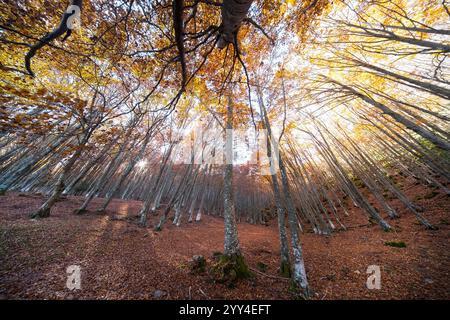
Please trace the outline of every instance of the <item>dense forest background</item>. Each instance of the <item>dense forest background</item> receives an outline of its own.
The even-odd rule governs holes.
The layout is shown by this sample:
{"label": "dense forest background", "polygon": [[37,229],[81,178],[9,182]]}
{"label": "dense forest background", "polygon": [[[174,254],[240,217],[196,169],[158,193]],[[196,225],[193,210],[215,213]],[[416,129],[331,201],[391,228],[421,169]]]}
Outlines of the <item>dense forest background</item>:
{"label": "dense forest background", "polygon": [[[4,296],[68,298],[65,292],[48,283],[48,274],[60,272],[69,258],[91,270],[89,298],[181,298],[194,287],[197,298],[214,298],[209,280],[224,286],[224,298],[238,297],[231,289],[241,286],[244,297],[292,298],[343,297],[330,291],[320,281],[344,281],[362,274],[372,258],[398,267],[394,271],[405,284],[399,297],[416,297],[418,288],[428,297],[450,297],[442,286],[448,282],[448,229],[450,166],[450,3],[445,0],[257,0],[89,1],[5,0],[0,5],[0,211],[2,223],[0,281]],[[126,284],[127,272],[134,275],[123,295],[113,296],[96,288],[94,283],[106,284],[100,274],[110,268]],[[163,277],[176,276],[185,287],[158,289],[154,272],[169,272]],[[388,285],[383,297],[396,297],[394,276],[387,275]],[[158,294],[147,296],[135,292],[141,281]],[[39,289],[24,292],[23,286],[35,280]],[[191,273],[177,267],[191,259]],[[365,297],[359,286],[349,297]],[[342,272],[319,273],[333,265]],[[439,281],[423,275],[428,267]],[[51,247],[60,266],[52,265]],[[36,270],[40,260],[48,273]],[[351,263],[352,249],[360,260]],[[103,251],[106,261],[96,260]],[[427,266],[413,264],[426,261]]]}

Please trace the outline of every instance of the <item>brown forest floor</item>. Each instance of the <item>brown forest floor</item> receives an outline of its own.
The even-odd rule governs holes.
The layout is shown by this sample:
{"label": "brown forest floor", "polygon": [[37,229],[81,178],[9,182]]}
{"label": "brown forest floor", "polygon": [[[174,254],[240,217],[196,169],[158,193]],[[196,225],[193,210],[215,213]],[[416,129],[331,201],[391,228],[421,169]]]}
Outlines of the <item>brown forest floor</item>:
{"label": "brown forest floor", "polygon": [[[246,261],[255,270],[259,261],[269,266],[266,275],[257,272],[253,279],[240,281],[235,288],[213,283],[207,274],[195,275],[190,273],[189,262],[193,255],[203,255],[210,261],[213,252],[223,250],[223,221],[206,215],[200,223],[183,223],[179,228],[168,222],[162,232],[139,228],[135,217],[141,202],[114,200],[106,214],[93,212],[102,199],[95,199],[90,206],[91,211],[81,216],[74,216],[71,212],[83,202],[81,197],[68,197],[54,206],[50,219],[28,220],[27,214],[38,208],[44,199],[41,195],[10,193],[0,197],[0,298],[51,299],[291,299],[296,297],[288,290],[289,281],[277,277],[279,249],[276,221],[271,221],[269,226],[239,223],[239,236]],[[395,232],[384,233],[377,225],[367,225],[367,219],[355,207],[344,220],[350,230],[325,237],[308,232],[301,235],[308,278],[316,299],[450,299],[450,202],[448,196],[440,193],[436,195],[428,189],[410,184],[405,193],[425,208],[424,215],[440,229],[433,231],[426,230],[416,222],[415,217],[404,209],[396,199],[391,202],[403,217],[389,222],[396,228]],[[82,289],[72,292],[66,289],[66,268],[70,265],[80,265],[82,269]],[[368,265],[379,265],[381,269],[381,290],[368,290],[366,286]],[[397,248],[384,245],[385,241],[404,241],[407,248]]]}

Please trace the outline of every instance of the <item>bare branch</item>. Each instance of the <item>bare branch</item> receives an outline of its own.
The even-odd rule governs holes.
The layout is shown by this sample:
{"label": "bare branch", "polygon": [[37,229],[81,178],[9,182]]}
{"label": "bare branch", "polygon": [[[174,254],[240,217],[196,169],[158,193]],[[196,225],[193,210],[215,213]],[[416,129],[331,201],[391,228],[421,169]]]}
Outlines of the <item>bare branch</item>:
{"label": "bare branch", "polygon": [[249,23],[253,25],[256,28],[262,32],[264,36],[266,36],[273,46],[275,43],[275,42],[273,38],[269,36],[267,32],[257,23],[251,18],[246,18],[244,21]]}

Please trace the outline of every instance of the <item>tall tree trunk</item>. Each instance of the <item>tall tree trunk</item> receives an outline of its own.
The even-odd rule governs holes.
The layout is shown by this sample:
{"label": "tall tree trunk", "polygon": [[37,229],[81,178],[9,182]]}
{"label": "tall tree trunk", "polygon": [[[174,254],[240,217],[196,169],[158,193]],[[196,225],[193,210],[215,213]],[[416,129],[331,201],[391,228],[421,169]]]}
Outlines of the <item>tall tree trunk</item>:
{"label": "tall tree trunk", "polygon": [[[291,238],[291,243],[294,261],[294,268],[292,276],[294,283],[302,289],[302,293],[305,297],[309,297],[309,288],[304,263],[302,250],[299,237],[299,227],[298,220],[292,198],[285,166],[281,154],[278,154],[278,162],[281,175],[281,178],[284,196],[288,213],[288,221]],[[259,104],[262,108],[262,113],[266,126],[267,130],[269,130],[270,126],[267,114],[263,104]]]}
{"label": "tall tree trunk", "polygon": [[228,98],[226,122],[225,143],[225,162],[226,160],[224,171],[224,191],[223,195],[224,203],[224,226],[225,230],[224,249],[224,254],[227,256],[240,256],[241,254],[237,230],[235,211],[233,196],[233,182],[232,184],[233,176],[233,103],[230,95]]}
{"label": "tall tree trunk", "polygon": [[295,284],[301,288],[302,292],[305,297],[309,297],[309,287],[306,274],[303,257],[302,249],[300,243],[298,221],[295,209],[290,191],[288,179],[285,166],[281,154],[279,157],[279,166],[281,174],[281,179],[287,207],[289,228],[291,237],[291,244],[293,252],[294,264],[294,268],[292,276]]}
{"label": "tall tree trunk", "polygon": [[[264,128],[267,130],[266,139],[267,156],[270,162],[270,167],[272,187],[275,203],[277,210],[277,217],[279,233],[280,247],[280,273],[286,276],[290,276],[291,274],[289,258],[289,252],[288,241],[286,232],[285,209],[283,205],[277,176],[277,172],[275,169],[275,157],[272,153],[272,144],[273,138],[270,124],[266,116],[264,116]],[[257,90],[261,114],[265,115],[265,108],[260,88],[258,85]]]}
{"label": "tall tree trunk", "polygon": [[[156,208],[156,203],[159,202],[159,197],[165,187],[166,179],[163,183],[161,187],[160,194],[154,195],[160,182],[160,180],[165,170],[167,162],[169,159],[173,149],[174,144],[171,144],[168,149],[166,154],[160,167],[158,175],[156,178],[155,183],[147,196],[145,201],[139,213],[140,219],[139,224],[144,228],[147,224],[147,216],[150,209],[151,203],[154,198],[155,200],[155,210]],[[167,174],[170,179],[170,172],[168,169]]]}

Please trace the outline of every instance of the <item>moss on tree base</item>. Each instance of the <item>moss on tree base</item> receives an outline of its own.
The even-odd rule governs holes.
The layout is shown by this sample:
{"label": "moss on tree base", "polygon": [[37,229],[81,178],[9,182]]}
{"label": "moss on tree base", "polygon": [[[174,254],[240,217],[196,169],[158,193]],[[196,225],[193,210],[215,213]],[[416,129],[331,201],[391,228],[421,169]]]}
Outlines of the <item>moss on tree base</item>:
{"label": "moss on tree base", "polygon": [[280,275],[284,277],[289,278],[291,275],[291,269],[289,263],[287,261],[283,261],[281,264],[280,269]]}
{"label": "moss on tree base", "polygon": [[40,209],[37,211],[31,214],[30,213],[30,218],[34,219],[37,218],[45,218],[50,216],[50,208],[45,208],[47,209]]}
{"label": "moss on tree base", "polygon": [[258,262],[257,265],[256,264],[258,270],[263,273],[267,272],[268,267],[265,263],[261,262]]}
{"label": "moss on tree base", "polygon": [[251,277],[253,275],[246,264],[243,256],[239,254],[230,256],[221,254],[216,256],[217,260],[217,263],[213,265],[210,271],[214,281],[221,283],[225,283],[229,285],[233,286],[235,282],[241,279],[245,279]]}
{"label": "moss on tree base", "polygon": [[290,292],[294,295],[295,299],[300,300],[308,300],[313,294],[312,290],[309,287],[305,289],[301,288],[294,280],[291,280],[290,283],[288,290]]}
{"label": "moss on tree base", "polygon": [[72,212],[76,215],[79,215],[84,214],[88,211],[85,209],[76,209]]}

